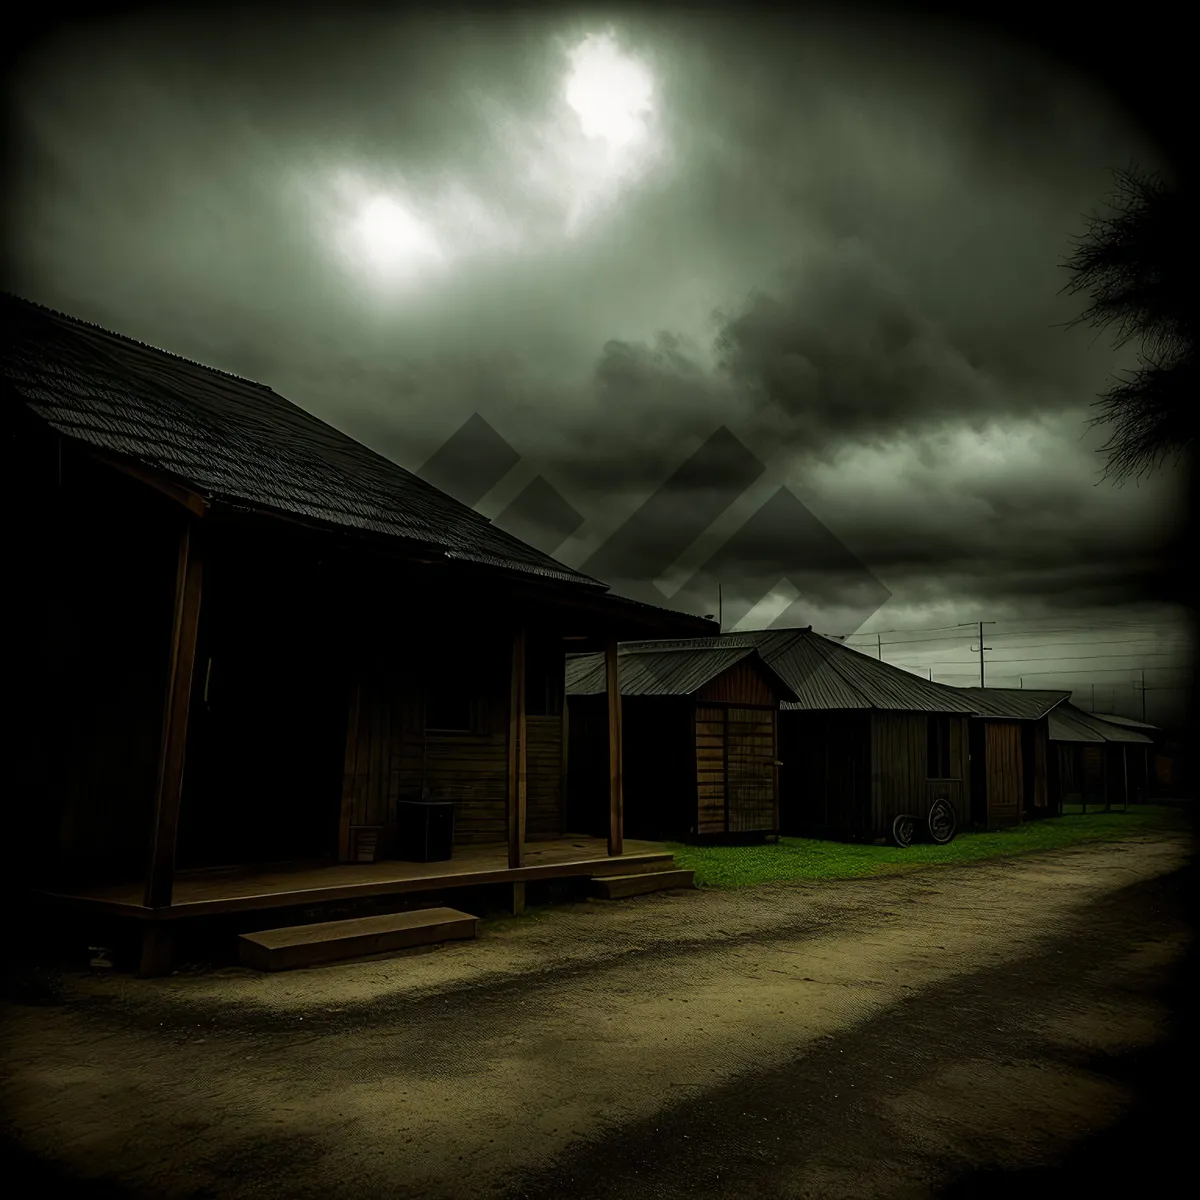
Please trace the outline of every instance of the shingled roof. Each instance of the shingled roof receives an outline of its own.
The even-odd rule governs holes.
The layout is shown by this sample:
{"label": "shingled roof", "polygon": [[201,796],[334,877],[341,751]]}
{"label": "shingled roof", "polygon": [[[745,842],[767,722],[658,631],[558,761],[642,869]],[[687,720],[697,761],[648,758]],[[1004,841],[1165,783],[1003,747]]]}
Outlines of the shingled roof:
{"label": "shingled roof", "polygon": [[964,687],[955,689],[969,697],[980,716],[1013,720],[1037,720],[1044,717],[1056,707],[1068,701],[1071,693],[1069,691],[976,687]]}
{"label": "shingled roof", "polygon": [[485,565],[603,593],[607,586],[566,566],[493,525],[488,519],[262,385],[213,369],[5,293],[0,304],[4,327],[0,374],[10,390],[58,434],[93,449],[168,476],[213,502],[402,539],[427,553],[463,563]]}
{"label": "shingled roof", "polygon": [[[954,688],[926,681],[899,668],[867,656],[808,629],[782,629],[720,635],[714,638],[623,642],[618,651],[622,694],[648,694],[643,690],[651,686],[646,676],[665,681],[698,670],[701,659],[716,663],[718,652],[729,656],[721,670],[754,652],[796,698],[780,703],[781,711],[869,710],[973,714],[977,709]],[[603,690],[603,656],[585,654],[568,663],[568,694],[581,694]]]}

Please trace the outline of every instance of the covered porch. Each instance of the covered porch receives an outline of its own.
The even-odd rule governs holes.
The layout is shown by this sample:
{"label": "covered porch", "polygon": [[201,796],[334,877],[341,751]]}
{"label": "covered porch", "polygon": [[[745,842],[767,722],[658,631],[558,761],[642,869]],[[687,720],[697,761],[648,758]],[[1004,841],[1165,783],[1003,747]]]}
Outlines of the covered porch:
{"label": "covered porch", "polygon": [[672,865],[674,856],[659,843],[625,841],[622,854],[612,855],[604,838],[576,837],[543,842],[526,848],[521,866],[511,867],[507,846],[490,844],[463,847],[450,861],[425,863],[382,860],[371,863],[285,863],[223,869],[179,872],[174,878],[171,905],[157,908],[146,905],[144,888],[137,884],[96,884],[79,887],[56,887],[42,893],[45,898],[74,911],[153,922],[174,921],[249,912],[305,907],[382,897],[416,896],[420,893],[618,874],[660,869]]}
{"label": "covered porch", "polygon": [[[9,883],[47,916],[65,910],[141,925],[143,975],[171,969],[171,931],[182,920],[225,913],[275,911],[283,924],[307,907],[502,884],[519,910],[526,882],[653,869],[671,857],[628,847],[624,838],[620,696],[616,688],[617,639],[706,625],[702,621],[609,596],[602,588],[519,578],[511,572],[426,558],[408,549],[220,508],[97,460],[71,459],[67,484],[122,502],[129,514],[126,559],[115,559],[111,527],[99,522],[72,549],[94,569],[86,595],[61,586],[49,571],[42,625],[53,648],[65,627],[97,662],[60,652],[50,671],[31,662],[31,691],[64,717],[30,733],[50,767],[35,778],[47,801],[31,808],[26,844],[38,852]],[[611,662],[604,778],[609,821],[603,837],[572,837],[564,809],[565,745],[563,675],[566,653],[599,650]],[[456,813],[454,846],[448,862],[420,862],[395,840],[397,806],[422,799],[448,800]],[[75,487],[62,485],[43,542],[67,568],[60,537],[76,510]],[[120,567],[141,562],[153,549],[149,583]],[[109,734],[109,724],[137,735],[129,752]],[[71,737],[50,739],[45,730],[63,725]]]}

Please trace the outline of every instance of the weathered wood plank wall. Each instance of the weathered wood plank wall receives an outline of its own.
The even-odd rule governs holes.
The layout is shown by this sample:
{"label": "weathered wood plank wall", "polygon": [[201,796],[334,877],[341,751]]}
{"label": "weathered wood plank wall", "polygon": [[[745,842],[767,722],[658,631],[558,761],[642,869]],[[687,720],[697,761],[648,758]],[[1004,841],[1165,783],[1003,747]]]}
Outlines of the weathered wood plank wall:
{"label": "weathered wood plank wall", "polygon": [[776,832],[779,826],[775,768],[776,740],[776,713],[774,709],[731,707],[727,711],[726,739],[727,799],[730,832]]}
{"label": "weathered wood plank wall", "polygon": [[694,694],[693,699],[698,702],[737,704],[770,707],[776,703],[776,689],[753,660],[742,660],[707,683]]}
{"label": "weathered wood plank wall", "polygon": [[695,709],[695,754],[697,789],[697,809],[696,832],[701,835],[724,833],[727,828],[725,730],[725,709],[718,706],[697,705]]}
{"label": "weathered wood plank wall", "polygon": [[988,720],[984,725],[985,762],[987,798],[987,820],[989,828],[998,828],[1019,823],[1022,815],[1024,778],[1020,724],[1015,722]]}
{"label": "weathered wood plank wall", "polygon": [[[423,793],[455,802],[455,843],[461,845],[497,843],[507,841],[508,737],[508,704],[502,670],[486,660],[473,690],[470,675],[463,674],[463,685],[474,697],[474,729],[470,732],[425,732],[425,686],[421,669],[378,668],[361,674],[349,704],[340,852],[347,858],[349,827],[360,825],[382,827],[385,852],[392,846],[397,801],[420,799]],[[527,837],[530,841],[561,836],[565,826],[561,705],[558,714],[527,716]],[[558,671],[538,683],[544,694],[556,686]]]}

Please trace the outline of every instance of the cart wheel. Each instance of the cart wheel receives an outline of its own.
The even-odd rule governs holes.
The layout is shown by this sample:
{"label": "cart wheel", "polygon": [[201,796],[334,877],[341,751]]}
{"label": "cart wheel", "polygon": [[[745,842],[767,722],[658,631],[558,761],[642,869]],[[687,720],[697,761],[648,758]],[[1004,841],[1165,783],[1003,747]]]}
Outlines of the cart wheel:
{"label": "cart wheel", "polygon": [[952,806],[947,800],[940,798],[934,801],[930,808],[926,823],[929,837],[932,842],[939,845],[944,845],[952,841],[956,833],[957,825],[956,815]]}
{"label": "cart wheel", "polygon": [[893,820],[891,831],[891,839],[893,844],[901,848],[907,848],[911,846],[916,835],[917,820],[912,815],[900,815]]}

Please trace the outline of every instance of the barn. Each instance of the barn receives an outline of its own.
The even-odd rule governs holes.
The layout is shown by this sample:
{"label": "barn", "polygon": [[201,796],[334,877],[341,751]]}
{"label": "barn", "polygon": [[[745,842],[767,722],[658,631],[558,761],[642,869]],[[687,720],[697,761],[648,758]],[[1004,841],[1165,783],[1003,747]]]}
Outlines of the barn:
{"label": "barn", "polygon": [[[607,817],[596,839],[565,839],[564,657],[573,648],[615,657],[618,639],[705,635],[715,624],[611,596],[606,586],[561,564],[265,387],[6,295],[2,360],[9,511],[22,513],[13,541],[16,616],[14,656],[18,757],[7,799],[12,856],[6,879],[43,902],[127,917],[143,925],[143,968],[165,970],[174,923],[188,918],[464,885],[477,877],[519,887],[528,879],[595,872],[597,861],[629,856],[622,831],[620,700],[613,690],[605,720]],[[451,843],[449,863],[430,862],[430,823]]]}
{"label": "barn", "polygon": [[[622,700],[623,792],[626,829],[632,838],[709,841],[759,839],[779,833],[778,766],[776,752],[778,701],[792,693],[752,646],[731,646],[721,637],[701,641],[628,643],[620,645],[617,659]],[[586,832],[602,828],[605,819],[604,772],[605,661],[599,654],[568,658],[566,673],[568,704],[568,810],[574,827]]]}
{"label": "barn", "polygon": [[1013,826],[1024,820],[1053,815],[1049,785],[1049,714],[1068,701],[1070,693],[1063,691],[971,687],[956,689],[975,705],[977,714],[970,723],[970,756],[972,768],[971,820],[974,827],[992,830]]}

